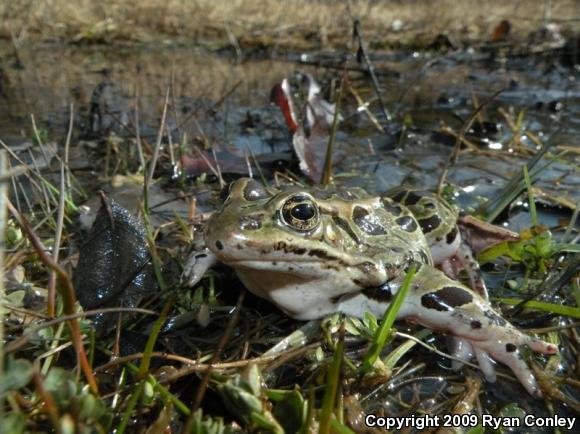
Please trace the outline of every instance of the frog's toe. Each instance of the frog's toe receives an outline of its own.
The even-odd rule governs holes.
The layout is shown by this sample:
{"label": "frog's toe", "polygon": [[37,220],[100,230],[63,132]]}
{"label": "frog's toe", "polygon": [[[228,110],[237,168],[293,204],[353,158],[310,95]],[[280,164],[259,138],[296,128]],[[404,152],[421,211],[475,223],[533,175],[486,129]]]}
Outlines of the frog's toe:
{"label": "frog's toe", "polygon": [[495,382],[497,378],[495,370],[495,363],[491,357],[485,352],[477,349],[474,351],[479,365],[487,381],[491,383]]}
{"label": "frog's toe", "polygon": [[450,337],[448,345],[451,355],[456,359],[452,361],[452,370],[460,370],[463,366],[463,362],[469,361],[473,358],[474,352],[473,347],[468,340],[455,337]]}
{"label": "frog's toe", "polygon": [[533,351],[544,354],[551,355],[558,353],[558,349],[556,345],[543,341],[539,339],[528,336],[525,336],[525,340],[524,344],[530,347]]}
{"label": "frog's toe", "polygon": [[217,262],[217,258],[206,248],[199,251],[193,252],[186,262],[182,276],[182,280],[186,283],[187,286],[192,287],[200,281],[208,269],[215,265]]}
{"label": "frog's toe", "polygon": [[[532,396],[539,398],[542,394],[533,373],[521,354],[520,347],[527,344],[534,351],[546,354],[554,354],[558,351],[556,346],[520,333],[515,337],[511,329],[508,335],[511,339],[502,339],[494,341],[490,340],[484,341],[472,341],[479,364],[488,381],[494,381],[495,373],[490,374],[493,367],[493,363],[492,359],[509,367],[519,381]],[[485,354],[483,357],[481,353]]]}
{"label": "frog's toe", "polygon": [[542,394],[538,386],[537,382],[533,373],[523,358],[518,347],[512,344],[506,344],[505,351],[497,351],[493,353],[494,359],[508,366],[516,376],[519,381],[530,394],[535,397],[540,398]]}

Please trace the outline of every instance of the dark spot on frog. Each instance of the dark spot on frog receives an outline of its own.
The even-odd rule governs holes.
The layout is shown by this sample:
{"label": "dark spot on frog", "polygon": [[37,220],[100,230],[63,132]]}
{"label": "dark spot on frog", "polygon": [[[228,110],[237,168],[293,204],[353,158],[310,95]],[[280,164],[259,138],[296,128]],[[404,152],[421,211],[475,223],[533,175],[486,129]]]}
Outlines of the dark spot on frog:
{"label": "dark spot on frog", "polygon": [[[428,255],[425,251],[421,250],[417,252],[421,260],[421,262],[419,263],[428,264],[430,263],[430,259]],[[417,272],[419,269],[419,264],[417,264]]]}
{"label": "dark spot on frog", "polygon": [[495,324],[501,327],[505,326],[507,323],[507,321],[501,317],[490,310],[486,310],[488,311],[484,311],[484,316],[490,320],[490,324]]}
{"label": "dark spot on frog", "polygon": [[287,252],[286,247],[287,246],[285,242],[281,241],[279,242],[273,246],[274,250],[285,250],[283,251]]}
{"label": "dark spot on frog", "polygon": [[417,224],[414,218],[410,216],[400,216],[402,217],[398,217],[395,221],[402,229],[408,232],[414,232],[417,228]]}
{"label": "dark spot on frog", "polygon": [[481,322],[477,320],[472,320],[474,321],[471,321],[470,325],[472,329],[480,329],[482,328],[482,324]]}
{"label": "dark spot on frog", "polygon": [[362,293],[369,298],[375,300],[379,302],[390,302],[393,297],[393,293],[390,286],[388,282],[385,282],[383,285],[375,287],[363,289]]}
{"label": "dark spot on frog", "polygon": [[383,226],[377,220],[377,215],[370,214],[368,210],[360,206],[355,206],[352,215],[353,220],[356,225],[364,232],[370,235],[386,235],[386,232]]}
{"label": "dark spot on frog", "polygon": [[325,251],[320,249],[313,249],[307,252],[309,256],[314,256],[318,257],[322,259],[332,259],[332,260],[337,259],[339,259],[329,254]]}
{"label": "dark spot on frog", "polygon": [[453,307],[461,306],[468,303],[472,302],[473,298],[472,294],[466,290],[462,288],[453,286],[447,286],[435,292],[445,303]]}
{"label": "dark spot on frog", "polygon": [[422,195],[415,193],[417,192],[409,191],[404,200],[403,203],[407,205],[414,205],[418,203],[422,196]]}
{"label": "dark spot on frog", "polygon": [[424,294],[421,298],[421,303],[425,308],[440,311],[449,311],[450,309],[449,307],[441,303],[438,297],[433,293]]}
{"label": "dark spot on frog", "polygon": [[207,254],[205,253],[200,253],[195,256],[197,258],[203,258],[207,257]]}
{"label": "dark spot on frog", "polygon": [[320,265],[322,269],[339,271],[340,269],[339,267],[330,263],[323,263]]}
{"label": "dark spot on frog", "polygon": [[512,343],[507,343],[505,346],[507,352],[513,352],[517,350],[517,346]]}
{"label": "dark spot on frog", "polygon": [[[473,301],[473,296],[466,290],[458,287],[450,286],[446,286],[434,292],[422,296],[422,304],[426,307],[438,310],[450,310],[455,307],[461,306]],[[428,306],[424,303],[426,302],[430,305]]]}
{"label": "dark spot on frog", "polygon": [[360,206],[355,206],[352,215],[354,220],[355,219],[362,219],[369,215],[369,211],[366,209]]}
{"label": "dark spot on frog", "polygon": [[382,201],[383,206],[385,210],[386,211],[391,214],[397,216],[401,214],[402,210],[401,206],[396,204],[393,204],[392,201],[386,198],[383,198]]}
{"label": "dark spot on frog", "polygon": [[335,224],[345,232],[355,243],[360,244],[360,240],[358,236],[354,233],[350,226],[348,222],[341,218],[337,216],[333,216],[333,220]]}
{"label": "dark spot on frog", "polygon": [[224,247],[222,242],[218,240],[218,241],[215,242],[215,245],[218,250],[223,250]]}
{"label": "dark spot on frog", "polygon": [[402,202],[408,192],[407,190],[403,190],[401,191],[400,191],[393,196],[391,196],[391,199],[396,202]]}
{"label": "dark spot on frog", "polygon": [[436,208],[436,204],[432,201],[430,200],[423,204],[423,207],[427,209],[434,209]]}
{"label": "dark spot on frog", "polygon": [[359,264],[357,264],[357,268],[358,268],[365,273],[368,274],[376,270],[376,265],[372,263],[367,261]]}
{"label": "dark spot on frog", "polygon": [[256,230],[262,228],[262,222],[264,218],[264,214],[255,214],[251,215],[245,215],[240,218],[240,229],[245,230]]}
{"label": "dark spot on frog", "polygon": [[277,266],[277,261],[272,261],[272,265],[275,266]]}
{"label": "dark spot on frog", "polygon": [[293,253],[297,255],[304,255],[307,251],[307,249],[303,248],[295,248],[283,241],[279,241],[281,242],[276,243],[272,246],[274,251],[277,251],[282,250],[286,253]]}
{"label": "dark spot on frog", "polygon": [[422,232],[426,234],[432,231],[441,225],[441,219],[436,215],[432,215],[431,217],[425,218],[418,220],[419,224],[421,228]]}
{"label": "dark spot on frog", "polygon": [[238,250],[242,250],[243,248],[244,247],[240,244],[237,244],[236,247]]}
{"label": "dark spot on frog", "polygon": [[456,239],[457,233],[457,227],[454,227],[446,236],[446,240],[447,244],[452,244],[455,239]]}

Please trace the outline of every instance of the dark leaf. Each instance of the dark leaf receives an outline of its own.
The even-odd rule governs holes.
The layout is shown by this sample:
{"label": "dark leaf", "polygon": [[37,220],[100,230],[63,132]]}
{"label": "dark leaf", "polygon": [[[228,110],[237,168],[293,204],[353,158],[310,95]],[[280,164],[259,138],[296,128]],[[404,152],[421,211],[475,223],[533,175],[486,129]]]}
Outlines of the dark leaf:
{"label": "dark leaf", "polygon": [[[78,264],[74,274],[74,283],[78,300],[85,309],[116,306],[134,307],[143,298],[152,294],[155,288],[145,230],[141,221],[133,216],[115,201],[103,198],[100,210],[85,243],[81,246]],[[105,323],[101,315],[95,318],[95,326],[100,332]]]}

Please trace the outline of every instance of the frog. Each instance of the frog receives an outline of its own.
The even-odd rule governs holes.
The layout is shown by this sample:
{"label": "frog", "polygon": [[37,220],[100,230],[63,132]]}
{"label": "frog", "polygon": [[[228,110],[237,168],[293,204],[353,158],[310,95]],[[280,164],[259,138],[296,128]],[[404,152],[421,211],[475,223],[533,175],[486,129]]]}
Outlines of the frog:
{"label": "frog", "polygon": [[[287,185],[279,188],[267,187],[251,178],[241,178],[230,184],[221,194],[222,204],[207,221],[193,253],[186,263],[184,274],[188,285],[194,286],[210,267],[219,262],[232,267],[245,287],[254,294],[271,302],[288,315],[298,320],[314,320],[339,312],[362,319],[367,311],[381,318],[400,288],[411,266],[415,267],[415,275],[396,317],[451,335],[454,343],[453,354],[461,362],[475,357],[488,382],[496,382],[494,360],[507,365],[526,390],[535,397],[543,396],[535,378],[521,354],[523,345],[541,354],[557,354],[557,346],[522,332],[502,317],[491,305],[486,296],[437,268],[432,249],[443,232],[437,231],[430,235],[421,224],[420,209],[415,209],[416,217],[410,207],[386,195],[372,195],[359,188],[333,189]],[[453,213],[444,214],[448,234],[459,230]],[[445,255],[436,251],[436,259],[445,262]],[[455,256],[453,249],[448,249],[447,256]]]}

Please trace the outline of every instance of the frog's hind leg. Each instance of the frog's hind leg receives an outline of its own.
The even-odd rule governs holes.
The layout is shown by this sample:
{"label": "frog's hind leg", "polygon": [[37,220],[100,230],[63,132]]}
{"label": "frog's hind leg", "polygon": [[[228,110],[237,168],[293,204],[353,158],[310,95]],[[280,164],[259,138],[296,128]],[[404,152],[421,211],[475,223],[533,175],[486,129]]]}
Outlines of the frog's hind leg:
{"label": "frog's hind leg", "polygon": [[473,349],[487,378],[494,380],[492,359],[506,364],[512,371],[529,393],[537,397],[542,395],[532,372],[524,360],[520,350],[521,346],[526,345],[534,351],[546,354],[554,354],[558,352],[557,346],[522,333],[493,310],[488,301],[461,283],[451,279],[441,271],[424,264],[418,270],[407,297],[399,313],[401,317],[406,317],[434,330],[439,330],[450,334],[456,338],[466,341]]}

